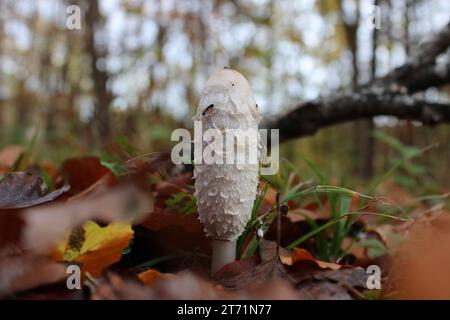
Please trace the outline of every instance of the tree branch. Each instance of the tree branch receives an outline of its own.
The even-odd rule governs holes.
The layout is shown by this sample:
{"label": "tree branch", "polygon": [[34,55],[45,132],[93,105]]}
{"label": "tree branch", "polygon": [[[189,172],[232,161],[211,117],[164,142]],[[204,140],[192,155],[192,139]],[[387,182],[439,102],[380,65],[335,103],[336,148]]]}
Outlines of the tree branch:
{"label": "tree branch", "polygon": [[331,98],[324,98],[300,104],[293,110],[278,118],[266,121],[263,125],[264,128],[280,129],[280,142],[295,138],[313,134],[319,129],[324,127],[365,118],[371,118],[378,115],[393,116],[399,119],[406,119],[419,121],[426,125],[435,125],[441,123],[450,123],[450,104],[432,103],[403,94],[351,93],[353,94],[340,94]]}
{"label": "tree branch", "polygon": [[450,82],[450,57],[444,63],[436,64],[436,58],[450,46],[450,22],[442,30],[430,37],[421,44],[417,52],[402,66],[393,70],[384,77],[378,78],[366,85],[359,87],[355,93],[339,93],[335,96],[302,103],[294,109],[274,118],[269,118],[261,124],[263,128],[280,129],[280,142],[291,139],[313,134],[320,128],[332,125],[381,115],[392,116],[402,119],[419,121],[426,125],[435,125],[441,123],[450,123],[450,104],[433,103],[414,98],[406,94],[423,90],[433,86],[440,86]]}

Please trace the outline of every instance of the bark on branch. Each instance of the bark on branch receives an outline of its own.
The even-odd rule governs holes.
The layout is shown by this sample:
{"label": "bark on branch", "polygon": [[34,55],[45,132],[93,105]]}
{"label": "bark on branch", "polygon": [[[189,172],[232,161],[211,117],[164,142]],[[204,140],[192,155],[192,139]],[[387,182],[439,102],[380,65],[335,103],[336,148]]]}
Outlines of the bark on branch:
{"label": "bark on branch", "polygon": [[276,119],[267,121],[263,126],[266,128],[276,128],[280,129],[280,142],[295,138],[313,134],[319,129],[324,127],[365,118],[370,118],[380,115],[393,116],[399,119],[406,119],[419,121],[426,125],[435,125],[439,123],[450,123],[450,104],[431,103],[420,99],[415,99],[409,95],[405,94],[400,94],[352,93],[350,94],[339,94],[331,98],[324,98],[313,101],[302,103],[293,110],[282,116]]}
{"label": "bark on branch", "polygon": [[426,125],[435,125],[441,123],[450,123],[450,105],[444,104],[427,102],[423,100],[414,98],[407,94],[427,89],[433,86],[440,86],[450,82],[450,57],[442,63],[436,64],[436,58],[450,47],[450,22],[442,30],[430,37],[421,44],[417,52],[402,66],[393,70],[384,77],[378,78],[366,85],[359,87],[355,93],[339,93],[332,97],[319,99],[299,104],[296,108],[280,116],[267,119],[261,127],[280,129],[280,142],[291,139],[313,134],[320,128],[349,121],[383,115],[422,122]]}

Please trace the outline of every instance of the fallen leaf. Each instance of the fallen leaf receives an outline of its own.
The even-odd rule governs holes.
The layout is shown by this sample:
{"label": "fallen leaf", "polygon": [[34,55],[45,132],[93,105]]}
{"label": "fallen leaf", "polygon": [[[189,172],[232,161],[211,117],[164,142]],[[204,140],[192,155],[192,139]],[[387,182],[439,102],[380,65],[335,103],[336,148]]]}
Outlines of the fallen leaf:
{"label": "fallen leaf", "polygon": [[[269,206],[275,206],[276,202],[276,197],[277,191],[270,185],[268,185],[268,188],[266,193],[264,197],[264,204],[268,205]],[[267,184],[262,182],[259,187],[260,190],[264,190],[266,188]]]}
{"label": "fallen leaf", "polygon": [[145,271],[138,274],[139,279],[143,284],[147,286],[151,286],[156,280],[163,279],[167,279],[174,276],[173,275],[173,274],[166,273],[162,273],[154,269],[150,269]]}
{"label": "fallen leaf", "polygon": [[256,260],[257,259],[251,258],[253,259],[243,260],[235,260],[235,261],[224,266],[214,274],[213,278],[214,278],[220,281],[221,279],[225,279],[240,275],[240,274],[253,268],[258,264]]}
{"label": "fallen leaf", "polygon": [[7,210],[0,209],[0,249],[12,243],[20,241],[20,235],[24,226],[24,222],[18,211],[13,209]]}
{"label": "fallen leaf", "polygon": [[[220,271],[215,275],[215,279],[227,290],[239,290],[244,289],[252,285],[256,285],[261,284],[274,278],[275,275],[280,273],[274,260],[263,262],[253,266],[247,265],[243,262],[234,262],[228,266],[224,267],[227,272]],[[228,272],[231,269],[236,269],[240,271],[239,273]]]}
{"label": "fallen leaf", "polygon": [[289,279],[295,286],[304,299],[324,300],[337,299],[344,300],[353,299],[354,296],[359,299],[363,295],[356,289],[365,289],[368,275],[364,269],[359,267],[354,268],[348,267],[342,268],[338,270],[318,269],[310,265],[305,265],[300,263],[290,267],[285,267],[285,273]]}
{"label": "fallen leaf", "polygon": [[183,228],[188,232],[203,232],[203,227],[199,221],[197,215],[182,215],[178,213],[159,213],[155,212],[149,216],[146,220],[141,223],[141,225],[152,231],[158,231],[167,227],[173,227],[178,226]]}
{"label": "fallen leaf", "polygon": [[294,248],[292,251],[284,249],[280,250],[280,261],[284,264],[290,266],[294,265],[296,262],[303,261],[309,261],[314,262],[318,266],[323,269],[339,270],[341,267],[341,265],[333,263],[323,261],[315,259],[309,251],[305,249],[299,248]]}
{"label": "fallen leaf", "polygon": [[151,231],[143,226],[139,225],[135,227],[135,238],[133,241],[133,252],[139,252],[140,257],[146,257],[146,259],[139,258],[139,264],[161,257],[177,255],[179,256],[163,262],[165,272],[176,272],[187,267],[194,268],[209,268],[211,251],[210,238],[206,237],[205,233],[201,230],[197,232],[189,232],[181,226],[168,226],[156,231]]}
{"label": "fallen leaf", "polygon": [[450,263],[450,214],[443,212],[440,216],[434,216],[428,222],[424,220],[413,224],[410,229],[408,238],[399,246],[397,254],[392,259],[392,267],[388,277],[386,285],[383,286],[383,290],[382,297],[392,299],[450,299],[450,274],[448,271]]}
{"label": "fallen leaf", "polygon": [[184,271],[168,279],[162,279],[158,281],[153,285],[151,290],[153,298],[158,299],[190,300],[192,299],[196,300],[215,299],[223,299],[224,295],[224,292],[215,286],[215,284],[190,272]]}
{"label": "fallen leaf", "polygon": [[19,172],[16,172],[6,175],[3,180],[0,180],[0,208],[6,209],[11,208],[25,208],[52,201],[70,189],[70,186],[66,185],[59,189],[47,194],[47,189],[44,184],[42,179],[39,177],[29,173]]}
{"label": "fallen leaf", "polygon": [[74,230],[63,244],[58,246],[56,254],[56,258],[61,258],[65,261],[71,262],[75,262],[81,266],[83,273],[89,272],[89,274],[95,277],[100,276],[104,269],[116,262],[120,260],[123,249],[129,246],[129,242],[133,237],[133,231],[129,223],[121,222],[114,222],[105,227],[101,227],[93,221],[88,221],[81,227]]}
{"label": "fallen leaf", "polygon": [[124,279],[118,275],[109,271],[104,278],[99,279],[97,284],[90,286],[92,292],[91,299],[94,300],[149,300],[153,298],[152,292],[142,284],[136,281],[128,279]]}
{"label": "fallen leaf", "polygon": [[221,299],[227,294],[214,284],[189,272],[183,272],[170,277],[157,279],[150,289],[137,281],[122,279],[118,274],[108,273],[106,277],[101,279],[99,284],[93,290],[92,300],[150,300],[161,299],[165,300],[172,299],[176,300],[209,299]]}
{"label": "fallen leaf", "polygon": [[103,166],[101,164],[99,159],[95,157],[83,157],[79,158],[72,158],[65,161],[62,165],[61,169],[61,173],[64,179],[67,183],[71,185],[71,194],[74,195],[88,188],[99,180],[106,175],[112,175],[110,170]]}
{"label": "fallen leaf", "polygon": [[66,277],[66,266],[60,263],[56,263],[47,257],[40,256],[36,256],[32,254],[27,254],[23,255],[18,255],[4,258],[0,260],[0,296],[5,295],[24,290],[34,288],[39,286],[63,281]]}
{"label": "fallen leaf", "polygon": [[350,294],[347,289],[340,285],[337,285],[328,281],[314,282],[312,281],[299,286],[298,290],[302,297],[306,300],[352,300],[352,296]]}
{"label": "fallen leaf", "polygon": [[50,206],[31,208],[27,209],[20,215],[24,221],[25,226],[21,236],[22,243],[25,248],[39,252],[47,252],[70,231],[74,228],[82,225],[85,221],[92,220],[98,220],[102,222],[109,222],[118,220],[122,220],[132,222],[138,222],[151,212],[153,205],[152,198],[148,195],[131,186],[118,186],[108,191],[71,202],[49,205]]}
{"label": "fallen leaf", "polygon": [[166,181],[161,181],[157,183],[155,188],[158,196],[165,198],[167,198],[173,195],[174,194],[180,193],[182,192],[187,194],[188,190],[176,184]]}

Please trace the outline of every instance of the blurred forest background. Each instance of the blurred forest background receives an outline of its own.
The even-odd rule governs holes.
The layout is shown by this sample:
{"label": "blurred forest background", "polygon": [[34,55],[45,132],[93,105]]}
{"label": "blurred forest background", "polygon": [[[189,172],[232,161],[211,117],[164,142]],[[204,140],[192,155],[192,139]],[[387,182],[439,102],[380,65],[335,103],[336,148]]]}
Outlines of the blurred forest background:
{"label": "blurred forest background", "polygon": [[[127,141],[144,152],[168,150],[171,146],[170,135],[174,128],[194,126],[191,119],[197,106],[202,87],[211,72],[225,66],[236,68],[248,78],[264,117],[279,114],[301,102],[332,95],[338,90],[350,90],[405,63],[423,38],[443,27],[450,19],[450,2],[446,0],[278,0],[71,0],[0,0],[0,148],[13,144],[26,145],[38,131],[34,154],[37,158],[58,163],[66,158],[82,154],[98,154],[112,142],[127,136]],[[436,143],[440,144],[425,153],[420,159],[403,168],[404,173],[397,176],[398,183],[411,188],[420,186],[435,189],[439,185],[448,184],[450,152],[450,127],[443,125],[430,128],[414,122],[382,116],[373,119],[354,122],[323,129],[313,136],[292,140],[282,145],[281,156],[301,169],[306,158],[329,176],[361,183],[386,172],[410,145],[422,148]],[[414,94],[430,101],[448,103],[450,87],[433,88]],[[66,27],[67,7],[74,4],[81,7],[81,30],[70,30]],[[381,27],[378,31],[369,26],[374,3],[381,8]]]}

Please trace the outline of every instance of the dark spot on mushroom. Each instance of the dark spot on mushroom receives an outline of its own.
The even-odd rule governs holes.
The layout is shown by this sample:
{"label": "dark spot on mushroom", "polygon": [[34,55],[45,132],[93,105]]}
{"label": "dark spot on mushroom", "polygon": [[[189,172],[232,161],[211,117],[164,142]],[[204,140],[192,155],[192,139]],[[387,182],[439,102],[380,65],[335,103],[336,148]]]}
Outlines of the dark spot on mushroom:
{"label": "dark spot on mushroom", "polygon": [[235,84],[232,82],[233,83],[231,83],[234,88]]}
{"label": "dark spot on mushroom", "polygon": [[258,104],[254,105],[256,106],[256,109],[260,109],[259,108]]}
{"label": "dark spot on mushroom", "polygon": [[205,114],[209,109],[214,107],[214,104],[210,104],[202,113],[203,117]]}
{"label": "dark spot on mushroom", "polygon": [[225,66],[224,69],[229,69],[229,67],[227,66]]}

